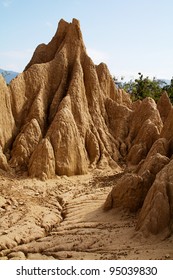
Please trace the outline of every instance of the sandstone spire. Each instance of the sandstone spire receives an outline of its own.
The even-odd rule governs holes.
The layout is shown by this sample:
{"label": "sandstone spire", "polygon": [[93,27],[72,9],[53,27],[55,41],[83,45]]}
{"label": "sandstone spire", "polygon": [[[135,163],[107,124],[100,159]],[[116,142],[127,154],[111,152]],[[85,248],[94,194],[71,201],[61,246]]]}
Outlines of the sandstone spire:
{"label": "sandstone spire", "polygon": [[[30,176],[35,176],[49,178],[55,175],[71,175],[87,173],[89,168],[107,166],[116,167],[118,162],[122,157],[122,148],[127,132],[126,123],[131,113],[131,101],[127,94],[117,90],[107,67],[103,62],[96,67],[86,52],[81,33],[79,21],[73,19],[72,23],[68,23],[61,19],[56,33],[48,45],[42,44],[37,47],[31,60],[26,67],[24,72],[11,82],[10,87],[12,101],[12,109],[17,128],[18,135],[12,147],[10,163],[12,167],[19,169],[22,168],[28,169]],[[42,164],[36,164],[43,153],[45,156],[45,163],[42,158]],[[42,173],[40,169],[45,170]]]}

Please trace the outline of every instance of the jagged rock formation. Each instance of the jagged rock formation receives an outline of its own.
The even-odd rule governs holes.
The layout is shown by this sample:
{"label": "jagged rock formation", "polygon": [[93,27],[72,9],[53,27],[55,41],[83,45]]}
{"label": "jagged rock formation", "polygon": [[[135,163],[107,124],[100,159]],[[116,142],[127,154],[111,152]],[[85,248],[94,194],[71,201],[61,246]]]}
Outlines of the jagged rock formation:
{"label": "jagged rock formation", "polygon": [[141,229],[147,232],[152,232],[150,233],[157,234],[163,230],[168,229],[169,231],[173,231],[173,176],[172,172],[173,164],[173,160],[171,160],[157,175],[155,180],[148,193],[139,216],[137,225],[137,229]]}
{"label": "jagged rock formation", "polygon": [[168,97],[166,92],[163,92],[163,93],[159,100],[157,104],[157,108],[159,111],[161,118],[163,122],[164,123],[167,118],[167,117],[172,106],[170,101]]}
{"label": "jagged rock formation", "polygon": [[83,41],[78,21],[74,19],[72,23],[68,23],[63,20],[60,21],[56,34],[48,45],[41,44],[37,48],[29,64],[26,66],[25,71],[10,83],[9,90],[11,97],[11,101],[12,113],[15,121],[16,129],[11,137],[13,141],[9,163],[11,167],[17,170],[28,170],[29,176],[36,176],[42,179],[50,178],[56,175],[71,175],[87,173],[90,168],[107,166],[116,167],[119,160],[125,155],[126,147],[124,140],[128,131],[127,124],[131,111],[131,101],[129,97],[125,92],[117,90],[106,65],[102,63],[96,66],[88,56]]}
{"label": "jagged rock formation", "polygon": [[128,136],[126,140],[128,147],[129,152],[128,155],[127,160],[133,164],[137,164],[144,158],[145,158],[153,143],[158,139],[163,125],[155,102],[150,98],[146,98],[139,104],[138,105],[133,112],[131,118],[131,122],[129,126],[129,131],[130,129]]}
{"label": "jagged rock formation", "polygon": [[[146,229],[152,233],[156,233],[165,228],[171,228],[173,214],[171,174],[173,147],[173,108],[166,93],[163,94],[157,104],[151,98],[147,98],[142,101],[132,102],[128,94],[116,88],[107,66],[103,63],[95,65],[87,54],[80,29],[79,22],[75,18],[70,24],[61,19],[56,33],[48,45],[42,44],[37,47],[31,60],[23,72],[10,83],[8,87],[0,76],[0,168],[7,171],[11,168],[16,171],[27,171],[30,177],[37,177],[44,180],[51,178],[57,175],[69,175],[84,174],[95,168],[114,168],[127,166],[127,173],[119,179],[109,195],[105,205],[106,209],[113,207],[123,207],[133,211],[142,210],[138,220],[137,229]],[[161,202],[164,206],[163,215],[158,214],[161,210],[159,205]]]}
{"label": "jagged rock formation", "polygon": [[[158,102],[157,107],[153,100],[148,100],[146,99],[134,106],[134,113],[136,121],[131,123],[130,131],[127,139],[132,145],[127,156],[127,162],[136,166],[129,172],[128,172],[118,180],[115,186],[109,194],[104,205],[105,211],[113,207],[122,207],[132,211],[136,211],[140,210],[139,218],[138,219],[136,229],[144,231],[146,235],[149,233],[156,234],[163,231],[172,232],[173,208],[173,194],[171,168],[173,163],[172,154],[173,154],[172,145],[173,136],[172,131],[172,119],[173,121],[172,113],[173,108],[166,93],[165,92]],[[134,137],[134,141],[129,141],[129,134],[131,137],[131,131],[138,136]],[[162,108],[161,104],[166,105],[167,113]],[[152,106],[145,107],[147,103]],[[145,110],[140,110],[144,105]],[[132,116],[132,121],[135,119]]]}

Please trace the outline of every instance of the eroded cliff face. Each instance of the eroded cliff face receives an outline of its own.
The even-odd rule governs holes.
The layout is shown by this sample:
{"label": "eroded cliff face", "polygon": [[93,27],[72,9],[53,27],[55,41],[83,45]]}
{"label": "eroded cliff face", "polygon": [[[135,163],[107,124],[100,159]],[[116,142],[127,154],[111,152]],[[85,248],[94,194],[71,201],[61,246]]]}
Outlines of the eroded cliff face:
{"label": "eroded cliff face", "polygon": [[[95,65],[87,54],[80,29],[79,21],[74,18],[71,24],[61,20],[56,33],[48,45],[42,44],[37,47],[31,60],[23,72],[10,83],[8,88],[1,76],[0,81],[0,168],[6,170],[27,171],[29,176],[45,180],[55,176],[85,174],[95,168],[121,168],[126,166],[126,174],[117,181],[105,204],[105,210],[114,207],[122,207],[134,211],[141,210],[136,228],[153,233],[157,233],[164,229],[171,229],[173,217],[173,207],[171,173],[173,146],[173,108],[166,93],[164,93],[157,104],[151,98],[147,98],[142,101],[132,102],[128,94],[116,88],[107,66],[103,63]],[[164,208],[163,213],[159,214],[161,210],[160,203]]]}

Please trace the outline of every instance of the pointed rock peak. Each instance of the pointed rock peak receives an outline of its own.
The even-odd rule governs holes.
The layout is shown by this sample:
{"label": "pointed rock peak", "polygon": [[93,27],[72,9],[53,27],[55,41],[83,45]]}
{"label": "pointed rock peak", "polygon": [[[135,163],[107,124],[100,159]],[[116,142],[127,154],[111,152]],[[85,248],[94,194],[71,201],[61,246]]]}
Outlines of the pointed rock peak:
{"label": "pointed rock peak", "polygon": [[58,24],[58,28],[57,31],[62,32],[65,30],[66,30],[66,29],[69,25],[70,24],[63,19],[61,19]]}
{"label": "pointed rock peak", "polygon": [[63,34],[65,36],[70,33],[71,36],[73,34],[74,37],[71,39],[75,40],[79,39],[83,41],[82,36],[82,34],[80,28],[80,24],[79,20],[75,19],[73,19],[71,23],[66,22],[65,20],[61,19],[58,25],[58,28],[56,33],[55,34],[54,38],[59,37]]}
{"label": "pointed rock peak", "polygon": [[74,18],[73,17],[72,24],[74,24],[80,27],[80,23],[79,20],[76,19]]}
{"label": "pointed rock peak", "polygon": [[58,30],[61,31],[65,29],[70,25],[77,26],[79,29],[80,27],[80,21],[74,18],[73,18],[71,23],[66,22],[64,19],[61,19],[58,24]]}
{"label": "pointed rock peak", "polygon": [[166,91],[164,91],[161,96],[158,102],[159,104],[161,101],[165,101],[169,103],[170,103],[170,100]]}
{"label": "pointed rock peak", "polygon": [[164,124],[163,128],[161,132],[160,137],[165,138],[168,140],[171,140],[173,136],[173,106],[169,111],[169,112],[165,121]]}
{"label": "pointed rock peak", "polygon": [[157,106],[157,108],[160,114],[161,118],[163,122],[164,123],[166,119],[167,118],[170,111],[172,107],[172,105],[168,96],[167,92],[165,90],[158,101]]}
{"label": "pointed rock peak", "polygon": [[80,28],[80,24],[78,20],[77,19],[73,19],[71,23],[66,22],[65,20],[61,19],[58,25],[57,31],[56,32],[52,39],[47,45],[45,44],[40,44],[36,49],[31,60],[25,68],[25,71],[34,64],[38,64],[45,63],[52,61],[55,57],[58,52],[62,49],[64,45],[66,45],[72,49],[75,50],[76,47],[80,47],[84,50],[85,50],[85,46],[83,40],[82,34]]}

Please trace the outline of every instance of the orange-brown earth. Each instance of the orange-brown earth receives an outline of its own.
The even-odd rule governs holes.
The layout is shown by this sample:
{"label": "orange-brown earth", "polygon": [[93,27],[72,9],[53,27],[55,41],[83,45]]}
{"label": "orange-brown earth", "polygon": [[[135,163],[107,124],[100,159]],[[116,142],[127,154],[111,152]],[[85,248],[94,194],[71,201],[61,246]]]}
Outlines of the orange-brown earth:
{"label": "orange-brown earth", "polygon": [[87,54],[80,29],[79,22],[75,18],[70,24],[61,19],[56,33],[48,45],[42,44],[37,47],[31,60],[23,72],[7,86],[4,80],[0,76],[0,240],[0,259],[7,259],[173,259],[173,253],[173,146],[173,108],[166,93],[163,93],[157,104],[152,98],[147,98],[142,101],[132,102],[129,95],[125,92],[116,88],[108,69],[104,62],[96,66]]}

